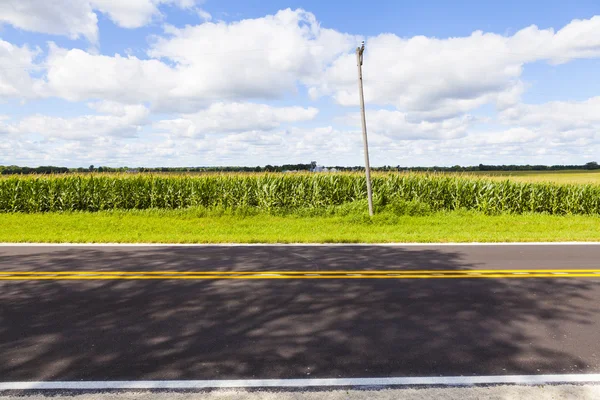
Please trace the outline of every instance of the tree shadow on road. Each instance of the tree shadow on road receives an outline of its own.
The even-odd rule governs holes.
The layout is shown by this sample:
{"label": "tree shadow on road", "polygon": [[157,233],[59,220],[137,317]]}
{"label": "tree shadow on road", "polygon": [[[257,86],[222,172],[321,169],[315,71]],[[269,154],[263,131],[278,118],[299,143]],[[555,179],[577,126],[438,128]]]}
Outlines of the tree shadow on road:
{"label": "tree shadow on road", "polygon": [[[0,281],[0,380],[232,379],[251,378],[314,378],[599,372],[600,343],[597,339],[600,292],[600,282],[593,279],[539,279],[317,280],[113,281]],[[225,270],[444,269],[478,269],[478,264],[468,261],[460,250],[348,246],[332,247],[299,247],[205,248],[180,247],[131,249],[75,248],[26,248],[17,257],[0,249],[0,270],[86,270]]]}

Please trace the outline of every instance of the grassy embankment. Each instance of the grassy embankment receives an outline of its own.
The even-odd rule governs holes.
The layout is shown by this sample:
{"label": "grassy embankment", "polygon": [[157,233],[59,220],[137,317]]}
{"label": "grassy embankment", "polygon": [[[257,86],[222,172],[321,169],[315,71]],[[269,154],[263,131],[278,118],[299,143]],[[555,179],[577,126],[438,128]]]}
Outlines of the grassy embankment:
{"label": "grassy embankment", "polygon": [[303,175],[295,177],[276,175],[241,175],[197,177],[109,177],[105,179],[27,178],[0,181],[0,242],[107,242],[160,243],[285,242],[419,242],[526,241],[600,241],[600,186],[515,183],[486,178],[382,174],[374,182],[378,213],[371,219],[366,215],[363,188],[360,175]]}

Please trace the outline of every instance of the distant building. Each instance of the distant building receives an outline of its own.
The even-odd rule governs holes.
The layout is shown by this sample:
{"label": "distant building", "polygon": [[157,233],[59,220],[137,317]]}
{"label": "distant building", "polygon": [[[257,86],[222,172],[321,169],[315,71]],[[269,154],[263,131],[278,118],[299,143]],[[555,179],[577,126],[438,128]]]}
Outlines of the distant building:
{"label": "distant building", "polygon": [[338,171],[335,167],[329,168],[319,165],[314,161],[312,162],[311,163],[311,167],[310,172],[338,172]]}

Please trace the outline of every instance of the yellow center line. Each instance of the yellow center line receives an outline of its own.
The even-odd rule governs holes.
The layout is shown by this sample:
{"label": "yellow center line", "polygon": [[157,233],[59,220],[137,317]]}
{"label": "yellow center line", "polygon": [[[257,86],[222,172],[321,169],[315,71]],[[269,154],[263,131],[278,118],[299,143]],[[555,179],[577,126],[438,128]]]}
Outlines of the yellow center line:
{"label": "yellow center line", "polygon": [[590,269],[556,270],[549,269],[518,270],[368,270],[310,271],[0,271],[0,280],[161,280],[181,279],[194,280],[237,279],[475,279],[498,278],[550,278],[591,277],[600,278],[600,269]]}
{"label": "yellow center line", "polygon": [[0,271],[0,276],[5,275],[13,275],[17,274],[22,275],[83,275],[87,274],[92,275],[171,275],[255,275],[259,274],[268,275],[328,275],[351,274],[373,274],[377,275],[382,274],[467,274],[509,273],[514,274],[549,273],[593,273],[600,274],[600,269],[547,269],[525,270],[491,269],[493,270],[342,270],[320,271],[273,271],[269,270],[261,271],[113,271],[109,270],[97,271]]}

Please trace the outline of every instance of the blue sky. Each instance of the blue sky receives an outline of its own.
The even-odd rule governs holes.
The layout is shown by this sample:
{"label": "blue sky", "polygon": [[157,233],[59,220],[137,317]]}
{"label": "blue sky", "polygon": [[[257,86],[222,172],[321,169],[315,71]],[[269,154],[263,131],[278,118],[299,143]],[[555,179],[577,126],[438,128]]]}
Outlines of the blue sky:
{"label": "blue sky", "polygon": [[512,1],[496,2],[466,1],[346,1],[339,5],[324,1],[138,0],[126,3],[115,0],[66,0],[60,9],[40,0],[7,0],[0,4],[0,164],[85,166],[90,164],[115,166],[258,165],[317,161],[326,165],[361,165],[362,156],[354,48],[364,39],[367,43],[364,70],[371,158],[374,165],[537,164],[580,164],[600,158],[600,81],[596,77],[600,64],[600,6],[595,1]]}

